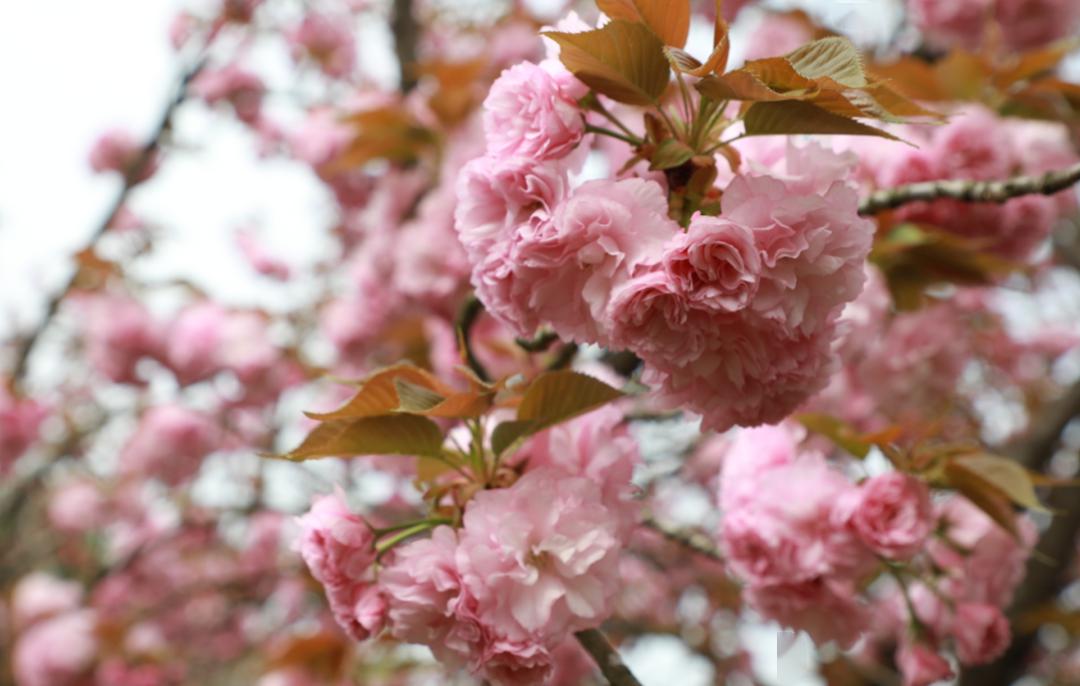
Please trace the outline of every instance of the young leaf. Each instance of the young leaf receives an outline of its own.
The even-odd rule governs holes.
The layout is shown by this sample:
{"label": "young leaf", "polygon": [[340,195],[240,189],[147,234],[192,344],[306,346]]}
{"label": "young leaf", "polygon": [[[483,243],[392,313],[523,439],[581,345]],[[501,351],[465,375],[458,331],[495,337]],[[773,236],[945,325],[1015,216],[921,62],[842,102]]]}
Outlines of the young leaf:
{"label": "young leaf", "polygon": [[541,373],[530,385],[518,407],[516,420],[505,422],[496,427],[492,437],[492,450],[498,455],[522,438],[595,409],[622,396],[621,392],[592,377],[568,370]]}
{"label": "young leaf", "polygon": [[544,428],[571,419],[620,398],[623,393],[594,377],[568,370],[541,373],[530,385],[523,398],[518,410],[517,416],[519,420],[534,420]]}
{"label": "young leaf", "polygon": [[868,85],[861,58],[857,49],[848,39],[840,37],[828,37],[806,44],[787,54],[785,58],[800,75],[808,79],[827,77],[850,88],[861,88]]}
{"label": "young leaf", "polygon": [[744,122],[747,136],[758,135],[822,134],[865,135],[876,136],[899,141],[900,139],[887,132],[833,113],[809,103],[794,100],[782,102],[756,102],[745,113]]}
{"label": "young leaf", "polygon": [[642,106],[656,103],[666,88],[669,80],[670,68],[663,51],[664,45],[651,30],[641,24],[620,20],[614,20],[600,29],[581,33],[547,32],[543,34],[560,44],[560,59],[569,71],[597,92],[623,103]]}
{"label": "young leaf", "polygon": [[994,487],[1016,504],[1031,510],[1047,513],[1048,511],[1036,495],[1032,478],[1025,468],[1013,460],[989,454],[977,454],[953,458],[946,468],[947,474],[954,475],[958,470],[962,470]]}
{"label": "young leaf", "polygon": [[663,141],[656,149],[652,157],[650,169],[655,170],[665,170],[675,168],[689,161],[695,154],[694,150],[686,144],[674,138]]}
{"label": "young leaf", "polygon": [[809,430],[827,437],[834,443],[852,455],[861,459],[867,457],[874,443],[861,435],[845,422],[830,415],[818,413],[802,413],[795,418]]}
{"label": "young leaf", "polygon": [[420,416],[402,414],[352,419],[340,419],[324,422],[311,431],[299,447],[283,456],[287,460],[300,462],[323,457],[346,457],[368,455],[399,455],[436,457],[441,455],[443,439],[441,429],[431,420]]}
{"label": "young leaf", "polygon": [[1019,530],[1016,523],[1016,517],[1007,497],[999,489],[968,470],[956,467],[951,459],[945,466],[945,474],[948,484],[967,498],[1004,529],[1016,538],[1019,538]]}
{"label": "young leaf", "polygon": [[685,45],[689,31],[691,15],[689,0],[597,0],[597,7],[612,19],[641,23],[649,28],[667,45],[681,48]]}
{"label": "young leaf", "polygon": [[448,395],[452,392],[441,382],[428,372],[408,363],[400,363],[373,373],[362,382],[360,389],[345,405],[334,411],[326,413],[305,413],[311,418],[321,420],[370,417],[388,414],[397,410],[401,404],[396,383],[400,380],[444,396]]}

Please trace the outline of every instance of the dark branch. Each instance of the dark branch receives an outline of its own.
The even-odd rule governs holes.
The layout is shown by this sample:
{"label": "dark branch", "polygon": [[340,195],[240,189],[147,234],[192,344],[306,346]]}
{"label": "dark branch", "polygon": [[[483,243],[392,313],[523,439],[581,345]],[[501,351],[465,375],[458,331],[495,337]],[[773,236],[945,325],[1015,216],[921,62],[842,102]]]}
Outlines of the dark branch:
{"label": "dark branch", "polygon": [[[1035,554],[1029,559],[1023,582],[1017,590],[1009,614],[1014,624],[1031,611],[1053,601],[1068,578],[1075,553],[1077,534],[1080,529],[1080,499],[1073,488],[1057,488],[1048,496],[1047,505],[1056,515],[1038,542]],[[1009,447],[1008,454],[1030,469],[1041,471],[1053,456],[1066,425],[1075,417],[1080,416],[1080,383],[1077,383],[1055,402],[1044,408],[1025,439]],[[964,671],[961,683],[992,686],[1010,684],[1025,673],[1028,657],[1035,642],[1035,635],[1029,632],[1015,637],[1007,652],[990,665]]]}
{"label": "dark branch", "polygon": [[646,516],[641,524],[656,531],[671,541],[679,544],[699,554],[717,561],[723,561],[722,555],[709,536],[699,531],[683,529],[668,523],[659,521],[650,516]]}
{"label": "dark branch", "polygon": [[[140,152],[139,156],[125,174],[123,186],[111,205],[104,218],[87,241],[85,249],[93,250],[109,229],[158,151],[164,138],[171,128],[175,111],[187,99],[189,85],[202,69],[205,63],[205,59],[200,59],[181,76],[176,92],[163,111],[156,127]],[[20,386],[28,370],[31,356],[38,342],[57,314],[63,301],[75,286],[79,273],[77,266],[64,285],[50,297],[46,305],[45,313],[38,325],[23,339],[17,349],[10,382],[15,386]]]}
{"label": "dark branch", "polygon": [[596,629],[590,629],[574,634],[582,646],[592,657],[611,686],[641,686],[640,682],[626,666],[616,650],[610,643],[603,633]]}
{"label": "dark branch", "polygon": [[483,305],[480,300],[471,294],[464,303],[458,316],[456,327],[459,343],[465,362],[480,380],[487,382],[491,381],[491,376],[475,354],[471,344],[471,331],[477,320],[484,311]]}
{"label": "dark branch", "polygon": [[416,68],[420,28],[413,12],[413,0],[394,0],[391,28],[395,41],[395,48],[401,71],[401,93],[408,93],[417,85],[417,79]]}
{"label": "dark branch", "polygon": [[1051,195],[1066,189],[1080,181],[1080,163],[1067,168],[1035,176],[1019,176],[1008,179],[996,181],[948,180],[917,183],[874,192],[860,204],[859,214],[870,215],[897,208],[909,203],[949,198],[966,202],[1002,203],[1017,197],[1036,194]]}

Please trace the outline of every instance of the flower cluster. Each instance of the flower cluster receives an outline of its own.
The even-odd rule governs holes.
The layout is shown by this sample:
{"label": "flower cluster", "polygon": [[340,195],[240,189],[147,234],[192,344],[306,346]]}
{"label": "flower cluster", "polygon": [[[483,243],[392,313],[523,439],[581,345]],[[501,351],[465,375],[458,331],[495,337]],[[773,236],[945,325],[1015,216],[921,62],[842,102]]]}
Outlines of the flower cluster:
{"label": "flower cluster", "polygon": [[907,0],[916,25],[931,42],[944,47],[955,46],[975,49],[989,36],[988,26],[994,21],[1002,28],[1001,37],[1009,48],[1016,50],[1034,49],[1073,34],[1080,23],[1080,6],[1070,0],[958,0],[954,2],[942,2],[938,0]]}
{"label": "flower cluster", "polygon": [[[962,665],[979,665],[996,658],[1009,643],[1009,628],[1001,609],[1019,582],[1035,537],[1031,521],[1019,519],[1019,541],[968,501],[956,495],[935,507],[926,484],[913,475],[890,471],[854,484],[816,452],[798,447],[799,434],[786,425],[740,431],[725,453],[718,501],[724,514],[719,536],[731,571],[747,584],[746,599],[763,616],[791,628],[805,631],[817,642],[835,641],[846,648],[873,629],[881,634],[881,622],[870,622],[874,602],[896,617],[895,634],[901,645],[896,661],[905,674],[905,683],[925,685],[949,676],[952,668],[937,652],[950,645]],[[891,588],[891,594],[875,599],[863,591],[866,580],[886,571],[904,582]]]}
{"label": "flower cluster", "polygon": [[619,556],[637,516],[629,491],[632,470],[639,458],[636,444],[619,425],[622,415],[611,407],[539,434],[520,449],[517,468],[525,473],[510,487],[479,491],[467,504],[459,528],[438,524],[428,537],[389,548],[376,573],[376,531],[346,508],[340,494],[319,499],[301,521],[300,552],[313,575],[324,587],[335,617],[352,638],[363,640],[385,629],[398,640],[429,646],[441,662],[453,668],[465,668],[497,684],[542,684],[553,673],[560,648],[574,632],[598,626],[612,614],[619,580]]}
{"label": "flower cluster", "polygon": [[845,304],[859,295],[874,225],[858,216],[858,194],[846,178],[848,162],[815,146],[789,149],[786,168],[778,176],[738,175],[724,192],[720,217],[694,215],[685,231],[670,218],[666,190],[658,181],[639,178],[599,179],[572,188],[567,155],[580,143],[583,114],[564,96],[557,79],[539,65],[519,65],[500,76],[485,103],[487,155],[467,165],[458,184],[457,231],[473,266],[472,281],[478,295],[490,312],[523,336],[546,322],[565,338],[633,351],[647,363],[646,382],[659,386],[668,402],[703,414],[705,427],[717,430],[778,421],[828,382],[836,319]]}

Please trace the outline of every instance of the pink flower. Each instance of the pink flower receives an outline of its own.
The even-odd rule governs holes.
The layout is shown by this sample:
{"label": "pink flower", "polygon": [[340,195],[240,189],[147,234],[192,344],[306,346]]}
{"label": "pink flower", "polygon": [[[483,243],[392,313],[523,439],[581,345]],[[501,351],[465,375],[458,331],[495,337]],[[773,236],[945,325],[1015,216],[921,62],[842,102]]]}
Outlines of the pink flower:
{"label": "pink flower", "polygon": [[576,419],[556,426],[533,437],[516,455],[525,458],[528,470],[555,469],[569,476],[588,478],[600,487],[603,504],[620,519],[618,529],[624,538],[635,524],[640,506],[632,497],[632,478],[635,467],[642,462],[637,442],[630,434],[622,412],[612,406],[606,406]]}
{"label": "pink flower", "polygon": [[457,559],[464,584],[477,601],[477,614],[510,640],[526,640],[536,636],[561,638],[570,632],[597,626],[610,615],[617,585],[619,544],[616,518],[602,505],[598,486],[586,478],[562,476],[557,470],[543,469],[528,472],[511,488],[477,493],[466,510]]}
{"label": "pink flower", "polygon": [[361,584],[338,586],[326,586],[326,594],[335,620],[353,641],[364,641],[378,634],[385,626],[387,611],[387,600],[378,586]]}
{"label": "pink flower", "polygon": [[694,307],[669,270],[654,268],[624,282],[613,292],[606,313],[608,333],[611,347],[630,349],[648,362],[664,368],[692,365],[705,355],[716,322],[705,311]]}
{"label": "pink flower", "polygon": [[191,85],[192,92],[211,106],[224,101],[231,106],[240,121],[250,124],[256,123],[260,117],[262,101],[265,91],[265,85],[257,75],[231,63],[224,68],[204,70],[196,78]]}
{"label": "pink flower", "polygon": [[524,158],[499,159],[492,157],[483,157],[468,163],[461,171],[457,187],[458,203],[454,213],[456,230],[461,241],[475,264],[498,244],[507,244],[521,226],[549,221],[555,209],[567,195],[569,184],[565,170],[556,165],[540,164]]}
{"label": "pink flower", "polygon": [[746,60],[770,58],[786,54],[811,41],[814,37],[807,23],[797,18],[782,14],[767,12],[747,41]]}
{"label": "pink flower", "polygon": [[798,453],[797,436],[792,426],[782,425],[739,430],[728,448],[723,454],[722,471],[719,488],[719,504],[722,511],[726,512],[750,505],[760,497],[762,480],[771,470],[789,465],[795,462]]}
{"label": "pink flower", "polygon": [[166,347],[166,357],[167,363],[182,384],[191,384],[205,379],[217,373],[220,369],[218,352],[228,316],[227,312],[218,305],[210,302],[203,302],[185,308],[173,322],[168,333]]}
{"label": "pink flower", "polygon": [[664,267],[695,307],[721,312],[734,312],[745,308],[757,292],[761,268],[761,256],[755,243],[755,236],[752,230],[725,220],[696,214],[687,231],[676,235],[665,248]]}
{"label": "pink flower", "polygon": [[484,103],[484,124],[489,155],[502,158],[520,156],[536,160],[560,159],[567,156],[580,141],[584,133],[584,118],[576,102],[564,94],[557,81],[545,70],[531,62],[522,62],[504,71],[494,83]]}
{"label": "pink flower", "polygon": [[18,638],[12,656],[12,670],[19,686],[78,686],[84,682],[98,654],[99,646],[95,635],[96,625],[95,613],[89,610],[81,610],[64,614],[34,625]]}
{"label": "pink flower", "polygon": [[355,68],[356,50],[353,34],[346,23],[324,15],[311,12],[306,14],[300,25],[288,33],[288,38],[293,47],[294,58],[306,54],[319,64],[325,74],[334,78],[342,78],[348,76]]}
{"label": "pink flower", "polygon": [[11,599],[11,611],[14,624],[22,630],[34,623],[60,614],[78,609],[83,595],[83,587],[77,582],[63,580],[44,572],[34,572],[21,578],[14,587]]}
{"label": "pink flower", "polygon": [[964,497],[953,496],[938,507],[938,524],[951,546],[935,540],[928,543],[928,551],[935,563],[947,573],[941,585],[945,592],[958,600],[1006,605],[1011,601],[1015,589],[1024,576],[1026,564],[1037,539],[1037,529],[1030,518],[1018,514],[1017,525],[1021,535],[1019,541]]}
{"label": "pink flower", "polygon": [[938,0],[908,0],[908,5],[916,26],[933,41],[943,46],[958,45],[962,47],[972,48],[980,43],[995,0],[956,0],[949,2]]}
{"label": "pink flower", "polygon": [[818,644],[834,641],[843,648],[850,648],[870,626],[871,618],[866,607],[857,600],[857,591],[852,582],[818,577],[805,581],[748,587],[745,592],[746,602],[763,616],[792,629],[804,631]]}
{"label": "pink flower", "polygon": [[754,585],[800,582],[828,575],[857,576],[873,561],[855,537],[844,528],[833,523],[832,512],[837,502],[851,493],[855,487],[840,474],[828,467],[822,456],[809,452],[788,464],[769,469],[752,480],[757,486],[756,498],[742,502],[724,514],[720,537],[728,564],[739,577]]}
{"label": "pink flower", "polygon": [[1070,0],[996,0],[996,17],[1000,25],[1005,29],[1001,35],[1011,48],[1016,51],[1024,51],[1038,48],[1059,39],[1074,35],[1080,26],[1080,5]]}
{"label": "pink flower", "polygon": [[220,431],[210,418],[198,412],[176,405],[164,405],[151,408],[145,412],[134,433],[120,452],[120,468],[122,473],[157,478],[170,485],[178,485],[192,478],[198,471],[203,459],[218,447],[221,439]]}
{"label": "pink flower", "polygon": [[934,524],[933,511],[928,487],[921,479],[898,472],[891,472],[870,479],[861,485],[859,491],[849,502],[840,506],[839,518],[847,523],[867,547],[882,556],[901,560],[909,558],[921,550]]}
{"label": "pink flower", "polygon": [[389,563],[379,573],[379,584],[386,595],[388,607],[387,615],[390,633],[400,641],[428,645],[439,660],[451,666],[460,667],[482,655],[485,633],[474,612],[476,601],[464,586],[456,559],[458,544],[457,533],[448,526],[440,526],[433,531],[430,538],[417,540],[395,549]]}
{"label": "pink flower", "polygon": [[895,659],[903,677],[904,686],[929,686],[934,683],[953,678],[953,671],[949,664],[936,650],[924,643],[912,643],[904,640],[897,652]]}
{"label": "pink flower", "polygon": [[658,262],[664,243],[680,229],[667,215],[667,202],[662,188],[654,182],[626,178],[620,181],[602,180],[588,182],[577,189],[556,210],[550,221],[530,223],[518,231],[509,257],[518,277],[517,287],[527,294],[527,305],[543,321],[549,322],[562,336],[580,341],[603,343],[606,339],[605,314],[611,295],[617,287],[643,269]]}
{"label": "pink flower", "polygon": [[374,534],[370,526],[360,517],[352,513],[345,502],[343,494],[339,491],[316,499],[308,513],[297,520],[302,530],[299,541],[300,554],[314,577],[331,591],[359,584],[365,579],[375,560]]}
{"label": "pink flower", "polygon": [[780,422],[810,397],[825,387],[836,365],[832,350],[834,327],[825,327],[811,335],[781,336],[773,329],[747,325],[745,319],[730,316],[718,319],[710,330],[709,351],[683,367],[658,368],[655,363],[665,361],[650,357],[642,378],[643,382],[658,389],[658,401],[666,407],[687,409],[701,414],[703,428],[723,432],[735,425],[750,426]]}
{"label": "pink flower", "polygon": [[1008,621],[997,606],[984,603],[962,603],[957,606],[953,626],[953,633],[957,656],[962,664],[966,666],[985,664],[991,662],[1004,653],[1010,642],[1010,630]]}
{"label": "pink flower", "polygon": [[872,241],[874,224],[858,216],[859,195],[852,186],[836,180],[822,192],[801,192],[800,186],[808,182],[807,178],[789,182],[767,177],[740,176],[736,178],[725,191],[722,201],[724,219],[752,229],[755,242],[761,252],[762,271],[759,289],[749,306],[758,317],[779,327],[789,335],[810,335],[828,326],[844,305],[857,297],[864,283],[864,263]]}
{"label": "pink flower", "polygon": [[136,366],[144,358],[159,358],[162,353],[163,341],[161,327],[141,303],[129,297],[105,294],[80,298],[77,303],[82,312],[81,324],[88,358],[95,369],[108,379],[117,383],[140,384],[141,380]]}
{"label": "pink flower", "polygon": [[158,155],[153,155],[149,161],[136,170],[143,156],[143,146],[133,135],[126,131],[114,128],[102,134],[95,142],[89,154],[89,164],[94,171],[99,173],[113,171],[125,177],[134,175],[130,182],[135,183],[145,181],[154,175],[159,163]]}
{"label": "pink flower", "polygon": [[48,411],[45,406],[32,399],[15,397],[9,392],[6,384],[0,378],[0,475],[4,474],[11,465],[20,457],[37,441],[41,424],[48,417]]}
{"label": "pink flower", "polygon": [[103,522],[106,504],[104,496],[93,482],[86,480],[73,480],[58,486],[50,495],[47,513],[50,524],[58,530],[67,533],[82,533],[100,526]]}

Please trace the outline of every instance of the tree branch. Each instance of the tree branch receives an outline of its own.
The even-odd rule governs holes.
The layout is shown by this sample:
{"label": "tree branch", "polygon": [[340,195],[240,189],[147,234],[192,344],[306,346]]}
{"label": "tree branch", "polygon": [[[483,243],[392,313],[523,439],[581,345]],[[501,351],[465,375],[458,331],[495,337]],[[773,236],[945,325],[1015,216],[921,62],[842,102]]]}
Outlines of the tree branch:
{"label": "tree branch", "polygon": [[599,629],[589,629],[575,634],[578,641],[591,656],[598,666],[605,678],[611,686],[641,686],[641,684],[624,663],[616,650]]}
{"label": "tree branch", "polygon": [[669,540],[679,544],[699,554],[717,561],[723,561],[722,555],[709,536],[699,531],[680,528],[668,523],[659,521],[647,514],[642,521],[643,526],[653,529]]}
{"label": "tree branch", "polygon": [[909,203],[949,198],[966,202],[1002,203],[1017,197],[1036,194],[1051,195],[1066,189],[1080,181],[1080,164],[1034,176],[1021,176],[995,181],[947,180],[917,183],[876,191],[861,202],[859,209],[860,215],[871,215],[897,208]]}
{"label": "tree branch", "polygon": [[[86,243],[84,250],[93,250],[108,231],[116,217],[127,201],[130,194],[158,151],[164,137],[171,128],[173,117],[178,107],[186,100],[190,83],[201,71],[205,64],[205,59],[201,58],[182,74],[176,92],[163,111],[156,127],[135,161],[124,176],[124,184],[112,203],[105,216]],[[21,385],[28,370],[30,358],[38,342],[55,317],[63,301],[74,288],[80,271],[77,266],[64,285],[50,297],[46,305],[44,316],[35,328],[23,339],[16,352],[10,383],[16,388]]]}
{"label": "tree branch", "polygon": [[481,381],[490,382],[491,376],[482,363],[476,356],[472,348],[470,337],[472,328],[479,317],[484,311],[483,303],[474,295],[470,295],[465,301],[460,311],[456,324],[458,339],[466,364],[476,375]]}
{"label": "tree branch", "polygon": [[[1018,588],[1009,611],[1010,617],[1014,624],[1034,609],[1053,601],[1066,579],[1075,554],[1077,534],[1080,530],[1080,500],[1073,489],[1057,488],[1048,496],[1046,505],[1056,514],[1036,546],[1036,552],[1028,561],[1023,582]],[[1076,383],[1060,398],[1044,409],[1025,438],[1006,449],[1011,457],[1030,469],[1041,471],[1052,457],[1066,425],[1075,417],[1080,416],[1080,383]],[[983,686],[1011,684],[1025,673],[1029,654],[1035,642],[1034,634],[1030,632],[1016,636],[1008,649],[995,663],[963,671],[961,683]]]}
{"label": "tree branch", "polygon": [[395,41],[395,49],[401,72],[401,93],[409,93],[417,84],[416,66],[420,28],[413,12],[413,0],[394,0],[391,28]]}

